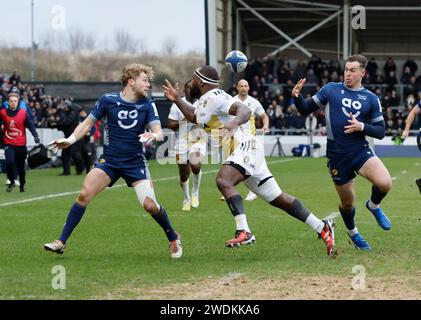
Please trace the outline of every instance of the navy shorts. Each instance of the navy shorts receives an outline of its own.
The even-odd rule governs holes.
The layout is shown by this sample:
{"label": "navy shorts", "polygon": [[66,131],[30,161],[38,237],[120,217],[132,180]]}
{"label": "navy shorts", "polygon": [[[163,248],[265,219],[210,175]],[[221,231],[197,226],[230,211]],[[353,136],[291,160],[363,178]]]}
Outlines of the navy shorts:
{"label": "navy shorts", "polygon": [[327,166],[331,175],[333,182],[337,185],[344,185],[357,176],[358,172],[368,159],[372,157],[376,156],[369,146],[365,145],[362,150],[361,150],[347,154],[335,155],[328,155],[328,161]]}
{"label": "navy shorts", "polygon": [[131,187],[133,183],[138,181],[147,179],[147,181],[151,179],[148,169],[143,163],[139,163],[139,165],[124,166],[113,164],[106,162],[101,158],[98,163],[95,164],[95,168],[98,168],[105,172],[111,179],[111,183],[107,186],[111,187],[120,177],[124,179],[128,187]]}

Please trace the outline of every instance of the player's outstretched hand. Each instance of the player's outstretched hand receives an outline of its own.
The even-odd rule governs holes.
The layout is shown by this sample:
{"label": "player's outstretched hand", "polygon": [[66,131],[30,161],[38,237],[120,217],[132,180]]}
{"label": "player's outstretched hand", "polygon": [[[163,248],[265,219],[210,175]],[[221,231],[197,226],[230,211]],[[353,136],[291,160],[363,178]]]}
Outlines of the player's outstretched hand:
{"label": "player's outstretched hand", "polygon": [[63,138],[59,139],[56,139],[47,144],[48,149],[54,153],[56,153],[59,149],[63,149],[68,148],[71,144],[67,138]]}
{"label": "player's outstretched hand", "polygon": [[349,120],[347,121],[351,124],[349,125],[344,127],[345,129],[344,133],[348,134],[354,132],[362,131],[364,128],[364,127],[363,123],[358,121],[355,117],[354,114],[351,114],[351,120]]}
{"label": "player's outstretched hand", "polygon": [[156,133],[150,132],[146,132],[144,133],[139,135],[139,142],[143,143],[147,143],[149,144],[157,139],[157,137]]}
{"label": "player's outstretched hand", "polygon": [[167,100],[174,102],[175,101],[179,98],[180,94],[179,93],[179,86],[178,81],[173,88],[172,84],[166,79],[165,80],[165,84],[162,85],[163,91],[165,96]]}
{"label": "player's outstretched hand", "polygon": [[402,133],[401,137],[404,141],[409,135],[409,130],[404,130]]}
{"label": "player's outstretched hand", "polygon": [[302,78],[304,79],[300,79],[296,85],[294,87],[292,91],[292,96],[298,98],[302,89],[306,82],[306,78]]}

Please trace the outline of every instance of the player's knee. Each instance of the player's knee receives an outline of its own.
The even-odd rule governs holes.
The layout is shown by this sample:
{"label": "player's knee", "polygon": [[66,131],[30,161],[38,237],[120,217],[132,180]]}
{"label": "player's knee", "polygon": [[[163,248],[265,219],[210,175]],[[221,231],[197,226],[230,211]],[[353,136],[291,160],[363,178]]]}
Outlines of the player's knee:
{"label": "player's knee", "polygon": [[268,203],[272,204],[271,205],[279,208],[283,210],[287,210],[291,208],[295,199],[294,197],[284,192],[281,194],[272,201]]}
{"label": "player's knee", "polygon": [[80,192],[77,198],[77,201],[80,205],[85,206],[89,204],[93,197],[92,192],[89,187],[84,187]]}
{"label": "player's knee", "polygon": [[156,204],[151,198],[147,197],[146,197],[143,203],[143,207],[145,210],[146,211],[151,214],[156,214],[159,210],[158,206]]}
{"label": "player's knee", "polygon": [[346,201],[341,201],[340,206],[343,210],[347,211],[351,211],[353,209],[354,205],[354,201],[352,200],[344,200]]}
{"label": "player's knee", "polygon": [[225,190],[233,186],[232,183],[227,178],[220,175],[218,175],[216,179],[216,183],[218,188],[220,191]]}
{"label": "player's knee", "polygon": [[182,172],[181,174],[180,172],[180,181],[182,182],[186,182],[189,178],[189,173]]}
{"label": "player's knee", "polygon": [[380,183],[377,187],[380,191],[387,193],[388,192],[392,189],[392,179],[386,179]]}
{"label": "player's knee", "polygon": [[198,175],[200,173],[201,169],[200,163],[197,165],[191,164],[190,166],[193,174],[196,175]]}

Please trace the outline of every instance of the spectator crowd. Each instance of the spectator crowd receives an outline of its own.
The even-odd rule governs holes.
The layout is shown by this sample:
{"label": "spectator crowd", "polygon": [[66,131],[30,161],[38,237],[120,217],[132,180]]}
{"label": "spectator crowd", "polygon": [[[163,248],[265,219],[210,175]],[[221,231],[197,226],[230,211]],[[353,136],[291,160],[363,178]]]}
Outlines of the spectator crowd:
{"label": "spectator crowd", "polygon": [[[256,59],[249,62],[244,75],[250,86],[250,95],[259,100],[263,106],[270,119],[270,127],[280,133],[289,134],[305,134],[310,123],[316,134],[325,135],[325,109],[320,109],[306,119],[299,114],[291,97],[291,93],[295,83],[302,78],[307,78],[307,83],[302,92],[306,98],[310,97],[318,91],[321,87],[329,82],[343,81],[343,66],[336,58],[326,62],[314,55],[307,61],[301,60],[294,64],[285,56],[278,55],[270,58]],[[373,56],[369,61],[366,70],[366,75],[363,80],[363,85],[378,96],[382,104],[388,136],[404,130],[406,117],[415,104],[421,99],[421,74],[417,75],[418,65],[414,60],[409,59],[403,64],[400,79],[397,79],[397,67],[393,58],[388,58],[381,70],[376,60]],[[47,94],[42,84],[30,85],[22,82],[20,76],[15,71],[10,75],[0,74],[0,106],[7,104],[7,95],[12,92],[18,93],[21,98],[21,107],[28,108],[37,128],[57,128],[57,124],[69,108],[78,109],[71,97],[55,97]],[[237,94],[235,82],[228,91],[232,95]],[[419,129],[421,122],[419,118],[414,122],[413,129]],[[86,116],[86,111],[79,107],[80,116]]]}
{"label": "spectator crowd", "polygon": [[[43,84],[30,85],[22,82],[20,77],[15,71],[10,75],[0,74],[0,107],[7,107],[8,102],[7,98],[10,93],[15,93],[20,96],[19,107],[27,110],[36,128],[55,128],[63,132],[65,137],[69,136],[80,122],[84,120],[89,112],[73,102],[73,97],[54,97],[45,93]],[[101,123],[97,122],[96,126],[93,129],[87,136],[76,143],[70,148],[64,150],[61,154],[61,159],[63,167],[63,171],[62,175],[70,175],[70,166],[72,160],[76,166],[76,173],[81,175],[84,170],[88,172],[92,167],[95,157],[95,145],[93,142],[98,140],[101,135]]]}
{"label": "spectator crowd", "polygon": [[[250,94],[261,102],[270,119],[270,126],[278,132],[288,134],[306,134],[305,128],[309,126],[308,119],[303,118],[298,112],[291,97],[291,93],[295,83],[302,78],[307,78],[307,83],[302,93],[307,98],[312,96],[323,86],[329,82],[343,82],[343,65],[337,60],[324,61],[314,54],[308,61],[299,61],[293,66],[287,56],[279,56],[271,58],[257,59],[250,62],[246,69],[244,77],[250,84]],[[403,64],[401,78],[397,80],[397,67],[393,58],[389,57],[385,63],[381,71],[374,57],[369,60],[366,70],[366,75],[363,80],[363,86],[370,90],[377,95],[382,104],[388,135],[398,134],[405,128],[405,119],[412,108],[421,98],[421,74],[417,76],[418,66],[414,60],[409,59]],[[316,134],[325,135],[325,112],[322,108],[309,117],[313,120],[312,126]],[[228,90],[230,94],[235,95],[237,90],[234,85]],[[415,121],[413,128],[420,128],[420,121]]]}

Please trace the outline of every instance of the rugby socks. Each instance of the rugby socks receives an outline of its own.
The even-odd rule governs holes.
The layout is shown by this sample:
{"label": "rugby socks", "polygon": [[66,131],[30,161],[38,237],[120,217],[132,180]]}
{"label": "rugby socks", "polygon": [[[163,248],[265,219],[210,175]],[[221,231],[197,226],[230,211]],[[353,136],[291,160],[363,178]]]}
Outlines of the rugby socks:
{"label": "rugby socks", "polygon": [[244,230],[247,232],[251,232],[247,222],[246,216],[244,212],[243,201],[242,197],[238,194],[226,199],[226,201],[231,212],[234,217],[236,224],[236,230]]}
{"label": "rugby socks", "polygon": [[184,194],[184,198],[185,200],[190,199],[189,183],[189,179],[188,179],[184,182],[180,181],[180,185],[182,189]]}
{"label": "rugby socks", "polygon": [[193,181],[192,192],[193,194],[197,194],[199,192],[200,182],[201,184],[202,171],[200,171],[197,175],[193,174]]}
{"label": "rugby socks", "polygon": [[246,216],[245,214],[235,215],[234,217],[236,224],[236,230],[243,230],[247,232],[251,232],[247,222]]}
{"label": "rugby socks", "polygon": [[86,207],[84,207],[75,202],[71,208],[69,213],[65,224],[61,235],[58,239],[64,243],[65,243],[70,236],[73,231],[80,221],[86,209]]}
{"label": "rugby socks", "polygon": [[377,209],[379,206],[379,205],[383,199],[387,194],[387,192],[382,192],[375,186],[373,184],[372,189],[371,199],[370,199],[368,204],[371,210]]}
{"label": "rugby socks", "polygon": [[303,222],[305,222],[310,214],[311,214],[309,210],[302,204],[300,200],[296,199],[295,198],[290,207],[284,209],[288,214]]}
{"label": "rugby socks", "polygon": [[349,234],[352,236],[350,232],[351,230],[351,232],[355,229],[355,224],[354,220],[355,214],[355,210],[354,206],[351,210],[346,210],[339,207],[339,210],[345,225],[347,229]]}
{"label": "rugby socks", "polygon": [[324,222],[315,216],[314,214],[310,213],[305,221],[306,224],[310,226],[313,230],[319,234],[322,232],[324,226]]}
{"label": "rugby socks", "polygon": [[172,241],[177,239],[177,235],[172,227],[168,216],[163,206],[161,204],[160,206],[160,210],[155,214],[151,214],[151,215],[154,219],[161,227],[164,231],[169,241]]}

